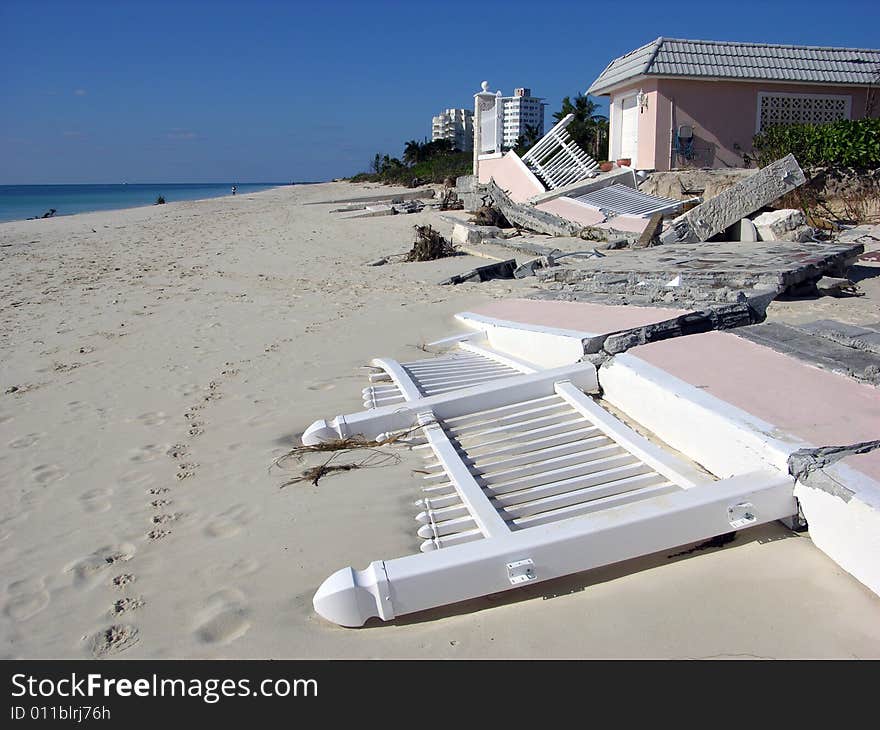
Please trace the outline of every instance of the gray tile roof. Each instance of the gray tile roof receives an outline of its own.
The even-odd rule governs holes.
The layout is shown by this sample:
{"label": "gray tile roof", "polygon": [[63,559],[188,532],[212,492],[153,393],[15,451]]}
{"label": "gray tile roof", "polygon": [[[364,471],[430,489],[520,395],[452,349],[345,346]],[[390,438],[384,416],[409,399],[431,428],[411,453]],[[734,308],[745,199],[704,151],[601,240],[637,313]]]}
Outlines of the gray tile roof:
{"label": "gray tile roof", "polygon": [[801,46],[671,39],[661,37],[611,62],[589,88],[587,94],[601,94],[617,84],[642,75],[653,75],[819,83],[866,85],[872,83],[880,85],[880,49],[829,48]]}

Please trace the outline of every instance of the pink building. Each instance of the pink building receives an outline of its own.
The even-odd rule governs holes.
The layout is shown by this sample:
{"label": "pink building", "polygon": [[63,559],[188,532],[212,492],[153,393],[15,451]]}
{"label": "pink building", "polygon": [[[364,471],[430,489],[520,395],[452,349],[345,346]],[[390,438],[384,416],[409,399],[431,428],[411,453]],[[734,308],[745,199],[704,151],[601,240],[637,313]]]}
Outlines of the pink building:
{"label": "pink building", "polygon": [[611,62],[587,90],[587,94],[610,96],[610,160],[630,158],[635,169],[662,170],[685,167],[744,167],[743,154],[751,151],[754,134],[774,124],[821,123],[880,115],[880,50],[681,40],[661,37]]}

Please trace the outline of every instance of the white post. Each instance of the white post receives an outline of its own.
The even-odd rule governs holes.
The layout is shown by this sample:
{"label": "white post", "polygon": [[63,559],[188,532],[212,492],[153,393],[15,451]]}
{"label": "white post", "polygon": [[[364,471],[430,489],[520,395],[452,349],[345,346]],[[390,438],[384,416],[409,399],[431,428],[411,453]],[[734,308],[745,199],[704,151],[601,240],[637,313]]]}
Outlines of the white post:
{"label": "white post", "polygon": [[501,92],[493,93],[489,91],[489,81],[483,81],[481,85],[482,90],[474,95],[475,103],[474,110],[474,152],[473,173],[476,178],[479,174],[479,159],[483,151],[484,141],[482,131],[484,117],[491,112],[495,115],[492,121],[492,128],[495,138],[492,142],[492,152],[500,152],[501,146],[502,125]]}

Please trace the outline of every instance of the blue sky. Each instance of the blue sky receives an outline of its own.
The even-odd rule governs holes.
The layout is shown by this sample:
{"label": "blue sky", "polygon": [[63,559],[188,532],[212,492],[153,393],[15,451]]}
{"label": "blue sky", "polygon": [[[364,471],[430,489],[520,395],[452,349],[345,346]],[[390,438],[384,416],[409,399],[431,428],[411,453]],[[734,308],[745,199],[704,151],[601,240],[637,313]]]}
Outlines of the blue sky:
{"label": "blue sky", "polygon": [[565,95],[583,91],[611,59],[662,35],[670,37],[863,47],[880,46],[880,2],[870,1],[685,3],[665,1],[593,2],[478,1],[457,3],[246,0],[61,1],[0,0],[0,100],[0,184],[122,182],[299,181],[328,179],[364,170],[376,152],[400,155],[404,141],[429,136],[431,116],[448,107],[470,106],[482,80],[509,95],[515,86],[526,86],[547,99],[548,119]]}

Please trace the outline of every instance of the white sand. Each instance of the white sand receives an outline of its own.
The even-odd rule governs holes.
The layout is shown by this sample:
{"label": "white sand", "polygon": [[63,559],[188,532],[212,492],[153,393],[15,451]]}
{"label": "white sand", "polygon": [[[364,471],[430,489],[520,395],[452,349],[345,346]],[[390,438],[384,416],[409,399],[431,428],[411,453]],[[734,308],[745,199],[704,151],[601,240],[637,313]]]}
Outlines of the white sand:
{"label": "white sand", "polygon": [[227,198],[0,225],[0,657],[529,657],[880,656],[880,601],[802,537],[792,537],[777,524],[742,533],[731,546],[671,560],[664,554],[358,631],[331,626],[313,613],[310,600],[317,586],[336,569],[417,551],[414,510],[420,462],[405,453],[402,463],[333,475],[319,484],[281,487],[297,470],[271,467],[312,420],[359,409],[365,379],[358,367],[379,354],[406,360],[424,356],[415,346],[453,331],[451,315],[493,297],[527,293],[525,281],[439,287],[435,281],[485,262],[472,258],[371,268],[363,262],[409,247],[414,223],[432,221],[448,234],[451,227],[432,213],[353,221],[303,201],[356,196],[364,188],[342,183],[279,189]]}

